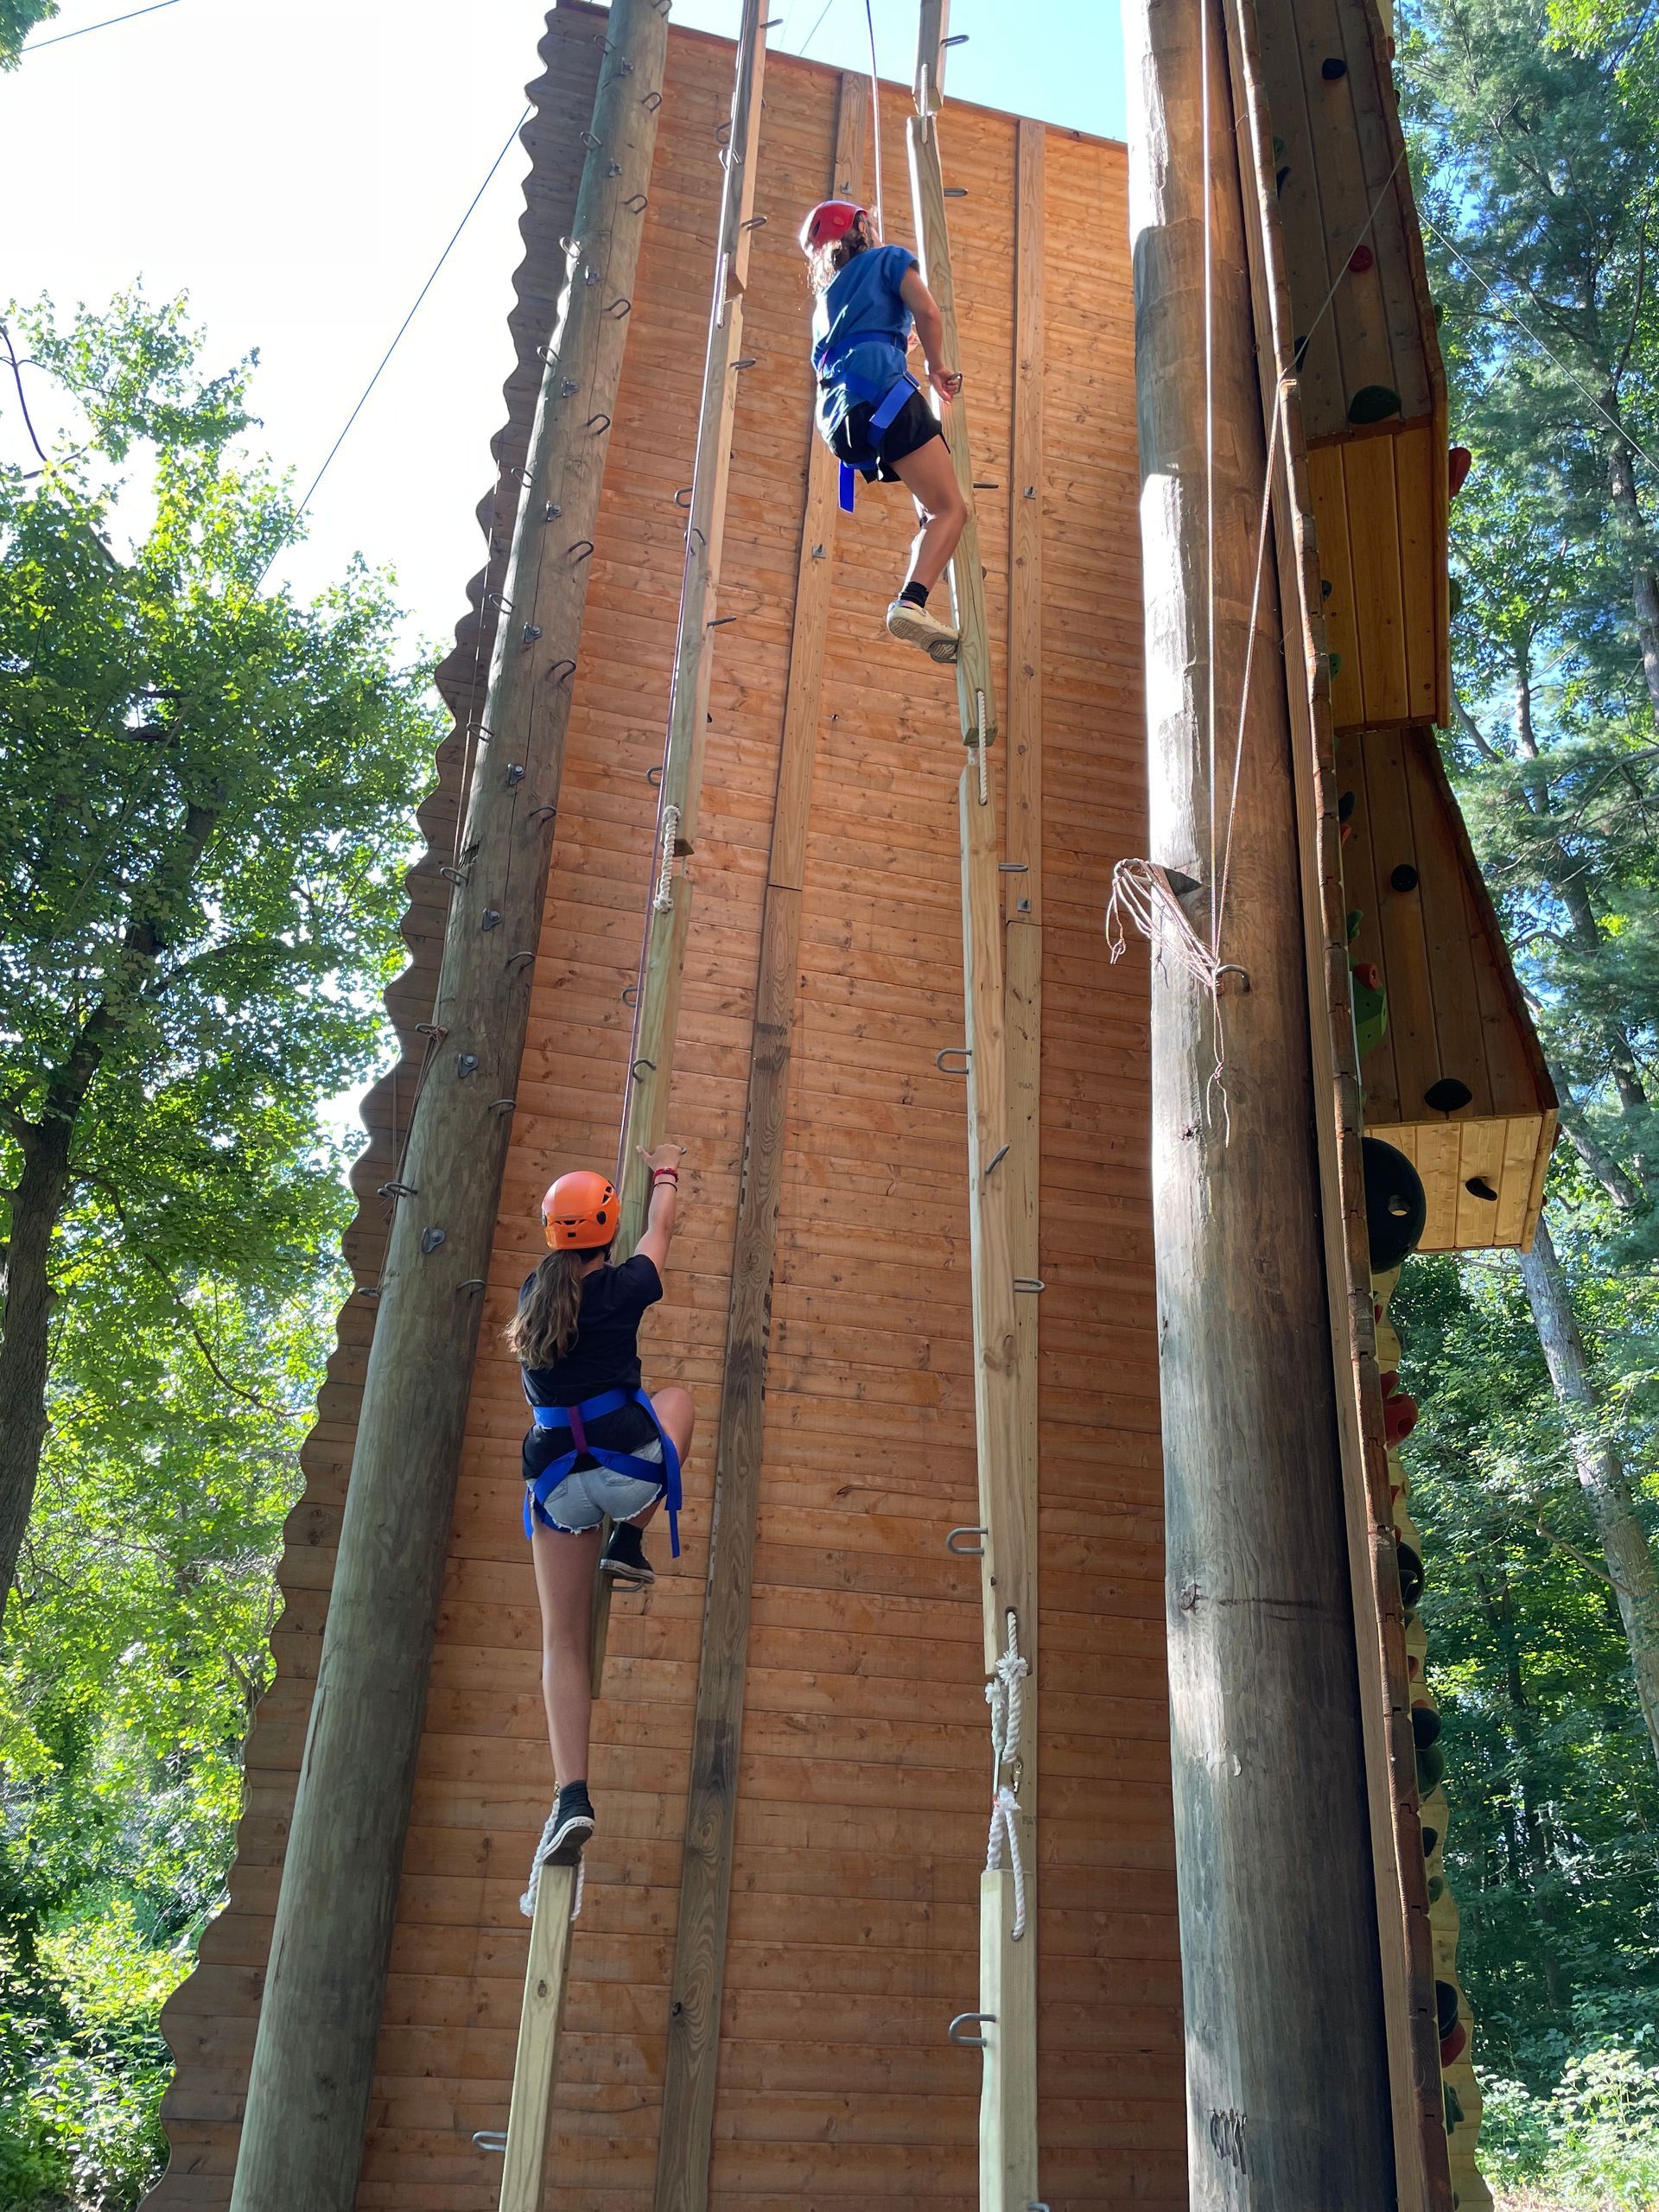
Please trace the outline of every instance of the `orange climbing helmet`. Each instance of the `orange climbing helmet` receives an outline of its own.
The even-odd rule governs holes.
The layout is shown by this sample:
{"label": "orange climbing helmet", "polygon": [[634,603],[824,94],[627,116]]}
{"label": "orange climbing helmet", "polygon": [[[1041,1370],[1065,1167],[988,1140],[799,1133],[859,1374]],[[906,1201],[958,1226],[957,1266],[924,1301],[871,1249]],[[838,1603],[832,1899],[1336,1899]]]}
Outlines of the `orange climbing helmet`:
{"label": "orange climbing helmet", "polygon": [[845,237],[866,211],[855,202],[843,200],[829,200],[817,205],[805,218],[799,234],[799,245],[804,252]]}
{"label": "orange climbing helmet", "polygon": [[548,1245],[552,1249],[583,1251],[604,1249],[613,1242],[617,1230],[619,1208],[617,1189],[607,1177],[594,1171],[574,1171],[559,1177],[548,1189],[542,1202],[542,1217]]}

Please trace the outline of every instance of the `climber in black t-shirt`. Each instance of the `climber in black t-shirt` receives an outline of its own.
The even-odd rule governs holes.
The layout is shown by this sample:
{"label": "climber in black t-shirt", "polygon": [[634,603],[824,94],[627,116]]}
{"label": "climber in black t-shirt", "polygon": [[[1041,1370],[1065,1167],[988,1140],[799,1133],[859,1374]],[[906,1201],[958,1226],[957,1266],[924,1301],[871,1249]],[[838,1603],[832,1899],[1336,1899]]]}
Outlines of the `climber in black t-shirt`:
{"label": "climber in black t-shirt", "polygon": [[681,1465],[690,1443],[695,1414],[690,1392],[677,1385],[645,1394],[636,1338],[645,1310],[663,1296],[662,1271],[677,1224],[678,1144],[671,1141],[643,1154],[652,1176],[646,1229],[633,1255],[615,1268],[607,1264],[618,1224],[619,1193],[606,1176],[584,1170],[561,1176],[545,1193],[541,1211],[550,1251],[524,1284],[505,1340],[520,1362],[534,1425],[524,1440],[525,1515],[543,1622],[543,1688],[558,1796],[537,1850],[522,1910],[531,1915],[542,1866],[578,1854],[595,1826],[587,1782],[590,1709],[589,1625],[600,1527],[607,1516],[613,1527],[597,1563],[600,1573],[637,1588],[655,1580],[643,1548],[642,1529],[666,1501],[673,1555],[677,1557]]}

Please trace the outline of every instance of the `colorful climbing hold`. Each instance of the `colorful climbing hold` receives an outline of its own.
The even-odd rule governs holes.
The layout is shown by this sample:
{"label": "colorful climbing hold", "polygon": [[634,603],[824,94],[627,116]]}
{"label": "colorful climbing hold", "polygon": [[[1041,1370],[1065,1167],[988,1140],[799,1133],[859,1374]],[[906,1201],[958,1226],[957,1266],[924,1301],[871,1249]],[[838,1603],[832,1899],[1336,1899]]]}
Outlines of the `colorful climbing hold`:
{"label": "colorful climbing hold", "polygon": [[1351,400],[1348,410],[1348,420],[1355,425],[1368,425],[1382,421],[1400,413],[1402,404],[1399,394],[1390,388],[1379,385],[1368,385],[1360,389]]}
{"label": "colorful climbing hold", "polygon": [[1339,652],[1332,650],[1326,656],[1331,679],[1334,682],[1340,674],[1343,664],[1342,658]]}
{"label": "colorful climbing hold", "polygon": [[1461,2056],[1468,2044],[1468,2031],[1463,2022],[1459,2020],[1451,2033],[1442,2038],[1440,2044],[1440,2059],[1443,2066],[1451,2066]]}
{"label": "colorful climbing hold", "polygon": [[1385,1441],[1389,1449],[1395,1449],[1408,1438],[1417,1423],[1419,1410],[1416,1402],[1408,1395],[1401,1394],[1386,1400],[1383,1406]]}
{"label": "colorful climbing hold", "polygon": [[1370,246],[1363,243],[1355,247],[1349,258],[1348,269],[1354,273],[1365,273],[1375,266],[1375,254]]}
{"label": "colorful climbing hold", "polygon": [[1450,496],[1456,497],[1466,480],[1472,465],[1472,452],[1465,447],[1455,446],[1450,449],[1448,456],[1448,486]]}

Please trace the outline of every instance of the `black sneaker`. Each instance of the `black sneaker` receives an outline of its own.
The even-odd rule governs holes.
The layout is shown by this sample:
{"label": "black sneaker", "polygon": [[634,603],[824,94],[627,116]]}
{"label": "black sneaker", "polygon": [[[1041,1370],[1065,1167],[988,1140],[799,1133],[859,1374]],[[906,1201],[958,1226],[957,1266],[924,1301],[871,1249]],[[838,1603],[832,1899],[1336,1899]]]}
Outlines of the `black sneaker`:
{"label": "black sneaker", "polygon": [[654,1570],[644,1554],[642,1529],[630,1522],[619,1522],[613,1525],[601,1560],[601,1572],[618,1582],[635,1587],[648,1587],[656,1580]]}
{"label": "black sneaker", "polygon": [[527,1917],[533,1917],[542,1869],[548,1865],[574,1864],[595,1827],[595,1816],[585,1781],[577,1781],[562,1789],[547,1821],[532,1861],[529,1885],[520,1900],[521,1910]]}

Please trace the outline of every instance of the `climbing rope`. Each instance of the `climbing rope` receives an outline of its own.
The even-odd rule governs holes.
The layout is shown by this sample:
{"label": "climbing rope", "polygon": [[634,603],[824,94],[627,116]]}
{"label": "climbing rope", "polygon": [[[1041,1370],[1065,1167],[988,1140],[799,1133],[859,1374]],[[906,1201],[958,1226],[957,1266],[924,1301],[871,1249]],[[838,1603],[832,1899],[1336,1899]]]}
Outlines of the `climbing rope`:
{"label": "climbing rope", "polygon": [[883,242],[882,201],[882,168],[880,114],[880,94],[872,0],[865,0],[869,54],[874,174],[874,186],[871,211],[878,243]]}
{"label": "climbing rope", "polygon": [[993,1789],[986,1872],[1001,1872],[1005,1849],[1014,1890],[1014,1916],[1010,1940],[1021,1940],[1026,1926],[1025,1881],[1017,1823],[1020,1808],[1015,1789],[1002,1779],[1004,1771],[1018,1767],[1022,1703],[1022,1682],[1029,1672],[1028,1662],[1019,1654],[1017,1616],[1011,1608],[1006,1613],[1007,1645],[984,1691],[990,1711]]}

